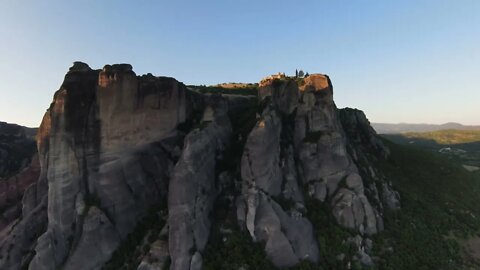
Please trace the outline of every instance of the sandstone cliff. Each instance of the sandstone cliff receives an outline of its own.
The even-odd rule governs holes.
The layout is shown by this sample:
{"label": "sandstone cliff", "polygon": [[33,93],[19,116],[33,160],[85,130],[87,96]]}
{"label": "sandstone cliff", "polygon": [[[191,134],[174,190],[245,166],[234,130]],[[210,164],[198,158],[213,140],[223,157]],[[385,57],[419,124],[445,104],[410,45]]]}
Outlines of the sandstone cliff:
{"label": "sandstone cliff", "polygon": [[[37,136],[38,157],[41,168],[40,177],[24,192],[22,217],[1,232],[0,269],[166,269],[184,270],[203,269],[213,227],[219,228],[226,242],[235,229],[248,233],[250,242],[259,244],[272,264],[282,269],[304,262],[318,264],[322,259],[323,246],[318,242],[316,226],[309,217],[311,203],[327,207],[338,226],[352,231],[357,237],[343,240],[355,242],[358,250],[351,259],[368,266],[373,264],[366,247],[371,245],[370,237],[383,229],[383,207],[399,208],[399,196],[371,162],[374,158],[382,159],[388,157],[388,150],[377,137],[360,111],[339,111],[333,101],[333,87],[327,75],[315,74],[303,79],[285,77],[280,79],[273,78],[260,82],[257,97],[200,93],[171,78],[150,75],[137,76],[129,64],[107,65],[101,70],[93,70],[86,63],[76,62],[70,69],[44,117]],[[220,208],[225,208],[226,219],[213,218]]]}

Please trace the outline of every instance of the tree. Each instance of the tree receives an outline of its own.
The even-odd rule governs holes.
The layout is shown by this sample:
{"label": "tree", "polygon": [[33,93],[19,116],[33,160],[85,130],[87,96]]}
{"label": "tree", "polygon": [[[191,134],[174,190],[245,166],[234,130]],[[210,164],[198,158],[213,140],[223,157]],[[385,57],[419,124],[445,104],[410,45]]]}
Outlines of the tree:
{"label": "tree", "polygon": [[303,70],[300,70],[298,73],[298,77],[304,77],[304,73]]}
{"label": "tree", "polygon": [[298,69],[296,69],[295,74],[296,74],[295,77],[298,77]]}

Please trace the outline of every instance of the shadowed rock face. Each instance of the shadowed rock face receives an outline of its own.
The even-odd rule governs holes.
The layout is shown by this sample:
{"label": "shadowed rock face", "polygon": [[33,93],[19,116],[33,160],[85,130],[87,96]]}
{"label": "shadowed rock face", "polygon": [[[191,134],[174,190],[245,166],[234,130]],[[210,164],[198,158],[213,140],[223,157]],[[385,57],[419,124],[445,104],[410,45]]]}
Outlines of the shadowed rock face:
{"label": "shadowed rock face", "polygon": [[23,219],[28,220],[27,214],[38,204],[32,196],[32,185],[34,186],[40,174],[40,169],[39,160],[35,150],[35,143],[34,139],[35,129],[31,129],[12,124],[0,122],[0,254],[4,254],[6,249],[10,249],[13,260],[21,261],[22,256],[26,253],[19,252],[21,251],[25,238],[28,243],[26,249],[30,251],[32,242],[28,237],[32,237],[34,242],[37,232],[34,228],[25,234],[18,235],[15,239],[11,237],[11,232],[22,226]]}
{"label": "shadowed rock face", "polygon": [[[22,198],[24,193],[30,185],[36,182],[40,174],[40,168],[38,156],[34,156],[30,164],[20,172],[12,177],[0,181],[0,209],[2,209],[2,215],[0,218],[0,231],[22,214]],[[31,207],[28,205],[24,205],[24,207]]]}
{"label": "shadowed rock face", "polygon": [[[311,221],[306,216],[305,200],[311,198],[328,205],[339,225],[358,232],[360,240],[382,229],[382,202],[387,201],[387,205],[397,205],[399,196],[387,185],[370,187],[367,180],[376,178],[357,165],[363,157],[355,152],[359,140],[382,158],[389,152],[378,140],[365,119],[357,115],[339,113],[333,101],[332,84],[326,75],[315,74],[301,80],[286,77],[262,81],[258,95],[260,111],[253,129],[246,132],[246,140],[234,132],[243,112],[256,107],[255,98],[212,94],[201,94],[187,88],[175,79],[150,75],[137,76],[129,64],[107,65],[101,70],[93,70],[86,63],[74,62],[43,119],[37,135],[38,159],[41,169],[39,178],[24,192],[22,218],[5,226],[0,235],[0,269],[100,269],[116,260],[114,252],[124,247],[141,228],[145,230],[134,253],[138,269],[162,269],[170,260],[170,270],[201,270],[212,224],[212,212],[222,187],[232,186],[231,197],[240,226],[249,233],[252,240],[263,244],[268,258],[278,267],[293,266],[304,260],[316,263],[320,261],[320,250]],[[154,217],[166,224],[163,229],[140,226],[153,209]],[[246,141],[240,150],[241,161],[231,160],[230,145],[240,146],[239,141]],[[360,139],[355,137],[357,129],[363,133]],[[241,181],[233,183],[237,176]]]}
{"label": "shadowed rock face", "polygon": [[[250,134],[246,144],[242,160],[243,198],[246,211],[239,214],[253,239],[266,242],[265,251],[274,264],[279,267],[293,266],[301,260],[309,260],[316,263],[319,259],[319,248],[313,236],[312,225],[303,215],[303,196],[310,196],[331,206],[333,216],[341,226],[357,231],[361,235],[373,235],[383,228],[383,222],[378,210],[373,207],[365,194],[364,182],[355,163],[347,150],[347,141],[337,109],[334,103],[332,86],[328,77],[320,74],[313,74],[298,84],[292,79],[275,79],[263,81],[259,90],[259,95],[264,108],[257,124]],[[295,206],[291,209],[284,209],[278,204],[279,200],[291,200]],[[365,130],[365,135],[374,138],[373,130]],[[303,194],[302,189],[306,189],[308,194]],[[357,126],[351,128],[356,131]],[[386,151],[384,147],[379,150]]]}
{"label": "shadowed rock face", "polygon": [[[339,111],[342,124],[348,139],[348,149],[354,161],[358,164],[369,164],[378,159],[384,159],[388,158],[390,154],[390,150],[385,146],[371,126],[370,123],[363,112],[356,109],[346,108]],[[360,172],[367,187],[366,192],[369,198],[377,207],[380,211],[385,207],[392,209],[400,209],[400,195],[392,188],[391,184],[382,173],[373,166],[359,166]],[[383,223],[378,225],[383,228]]]}
{"label": "shadowed rock face", "polygon": [[[61,266],[65,269],[78,269],[85,257],[89,257],[89,269],[98,269],[108,260],[119,244],[134,228],[139,219],[145,215],[148,209],[166,198],[169,174],[173,164],[169,151],[176,142],[176,126],[186,120],[186,88],[172,78],[137,77],[129,65],[105,66],[103,70],[91,70],[81,63],[75,63],[67,75],[60,89],[56,94],[39,132],[40,148],[46,143],[48,154],[44,156],[42,169],[48,182],[48,229],[38,240],[35,256],[30,265],[30,269],[55,269]],[[102,235],[103,246],[99,247],[93,239]],[[96,249],[95,256],[87,256]]]}
{"label": "shadowed rock face", "polygon": [[[211,224],[210,215],[217,192],[215,185],[215,170],[217,160],[222,157],[218,157],[230,142],[232,130],[231,124],[227,115],[228,109],[226,100],[213,96],[206,99],[207,107],[213,111],[212,115],[205,113],[202,120],[205,126],[199,129],[195,129],[186,136],[184,148],[181,156],[174,169],[171,177],[168,197],[169,213],[169,248],[171,256],[171,270],[194,269],[202,269],[202,257],[201,253],[207,245]],[[206,109],[205,112],[211,111]]]}

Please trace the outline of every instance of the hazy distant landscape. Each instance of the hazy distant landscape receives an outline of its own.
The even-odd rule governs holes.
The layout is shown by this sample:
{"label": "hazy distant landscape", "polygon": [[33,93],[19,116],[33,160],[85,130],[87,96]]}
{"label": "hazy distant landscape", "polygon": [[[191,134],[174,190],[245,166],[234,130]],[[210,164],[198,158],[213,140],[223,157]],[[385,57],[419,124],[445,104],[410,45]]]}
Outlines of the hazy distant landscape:
{"label": "hazy distant landscape", "polygon": [[402,123],[398,124],[386,123],[372,123],[372,127],[375,129],[378,134],[394,134],[410,132],[425,132],[454,129],[455,130],[480,130],[480,126],[474,126],[464,125],[457,123],[447,123],[439,125],[431,124],[414,124]]}
{"label": "hazy distant landscape", "polygon": [[430,132],[409,132],[401,134],[383,134],[381,136],[399,144],[412,146],[434,152],[446,157],[454,162],[465,166],[468,170],[475,171],[480,171],[480,130],[459,130],[449,129]]}

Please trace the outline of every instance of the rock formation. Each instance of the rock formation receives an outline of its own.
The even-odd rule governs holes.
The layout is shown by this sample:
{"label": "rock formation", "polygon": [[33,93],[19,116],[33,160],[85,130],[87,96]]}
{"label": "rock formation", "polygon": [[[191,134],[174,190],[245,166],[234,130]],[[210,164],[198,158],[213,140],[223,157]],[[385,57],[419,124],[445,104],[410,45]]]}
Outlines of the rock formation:
{"label": "rock formation", "polygon": [[[314,74],[306,78],[270,77],[259,84],[258,97],[198,93],[172,78],[149,75],[137,76],[128,64],[107,65],[101,70],[93,70],[86,63],[74,62],[44,117],[37,136],[38,158],[41,169],[39,178],[24,192],[22,218],[8,222],[0,234],[0,269],[112,269],[113,265],[124,265],[126,254],[115,255],[135,239],[136,243],[129,260],[139,269],[155,269],[196,270],[202,267],[212,225],[212,216],[219,194],[230,188],[226,199],[234,208],[240,229],[249,233],[252,242],[260,243],[270,261],[279,268],[294,266],[303,261],[319,263],[322,248],[317,241],[315,229],[308,217],[307,199],[327,205],[339,226],[355,231],[360,239],[358,258],[366,265],[372,261],[361,243],[371,243],[369,237],[383,229],[382,212],[384,207],[399,208],[399,197],[388,182],[373,165],[365,167],[374,158],[386,158],[389,150],[379,141],[362,112],[339,111],[334,104],[332,84],[326,75]],[[238,123],[257,121],[252,130]],[[233,152],[240,153],[238,160],[231,156]],[[144,220],[155,220],[150,227]],[[258,109],[257,120],[251,112]]]}
{"label": "rock formation", "polygon": [[[366,195],[364,181],[354,160],[347,150],[349,144],[337,109],[333,101],[333,92],[331,82],[326,75],[314,74],[297,83],[294,79],[273,79],[262,81],[259,91],[260,102],[264,102],[264,108],[257,124],[250,134],[245,149],[242,161],[243,198],[246,209],[245,217],[240,215],[253,239],[266,242],[266,252],[276,266],[283,267],[292,266],[302,260],[309,260],[316,263],[319,259],[319,248],[314,240],[311,222],[302,215],[304,204],[304,196],[312,197],[331,206],[332,214],[341,226],[357,231],[359,235],[369,236],[376,233],[384,227],[380,209],[374,208]],[[356,131],[363,129],[364,135],[369,136],[367,142],[375,147],[374,152],[383,151],[381,155],[386,156],[388,151],[367,124],[361,127],[344,124]],[[277,201],[290,200],[294,206],[290,209],[282,208]]]}
{"label": "rock formation", "polygon": [[[76,63],[67,74],[63,83],[45,117],[49,126],[40,128],[48,131],[48,153],[42,170],[47,170],[48,192],[48,230],[39,238],[36,248],[36,254],[28,269],[78,269],[84,257],[89,256],[88,269],[98,269],[107,261],[123,239],[133,231],[137,222],[145,215],[148,208],[154,206],[166,197],[170,171],[173,166],[171,151],[177,142],[175,127],[186,119],[187,109],[186,88],[172,78],[137,77],[128,65],[105,66],[103,70],[91,70],[84,65]],[[102,235],[102,246],[90,240]]]}
{"label": "rock formation", "polygon": [[[8,178],[9,179],[0,180],[0,208],[2,212],[0,219],[0,231],[6,226],[21,215],[22,209],[22,198],[25,192],[30,185],[37,181],[40,173],[40,167],[38,157],[36,154],[32,159],[31,164],[17,174]],[[24,207],[29,207],[27,203]]]}
{"label": "rock formation", "polygon": [[206,106],[201,122],[202,127],[193,130],[185,137],[183,152],[173,171],[170,182],[168,200],[169,251],[171,255],[171,270],[202,269],[202,257],[201,253],[207,245],[211,224],[210,215],[216,195],[215,178],[216,161],[221,158],[221,154],[229,143],[232,131],[231,124],[227,114],[228,110],[227,101],[218,96],[211,96],[206,98]]}
{"label": "rock formation", "polygon": [[1,268],[10,269],[18,269],[20,266],[27,267],[32,255],[33,245],[40,234],[44,231],[47,222],[46,209],[46,197],[42,196],[46,193],[46,183],[38,182],[40,173],[40,159],[38,154],[35,154],[35,142],[34,138],[36,130],[10,124],[0,123],[0,150],[3,154],[0,163],[5,174],[5,167],[7,169],[9,177],[0,179],[0,207],[2,212],[0,220],[0,253],[2,257],[0,261]]}

